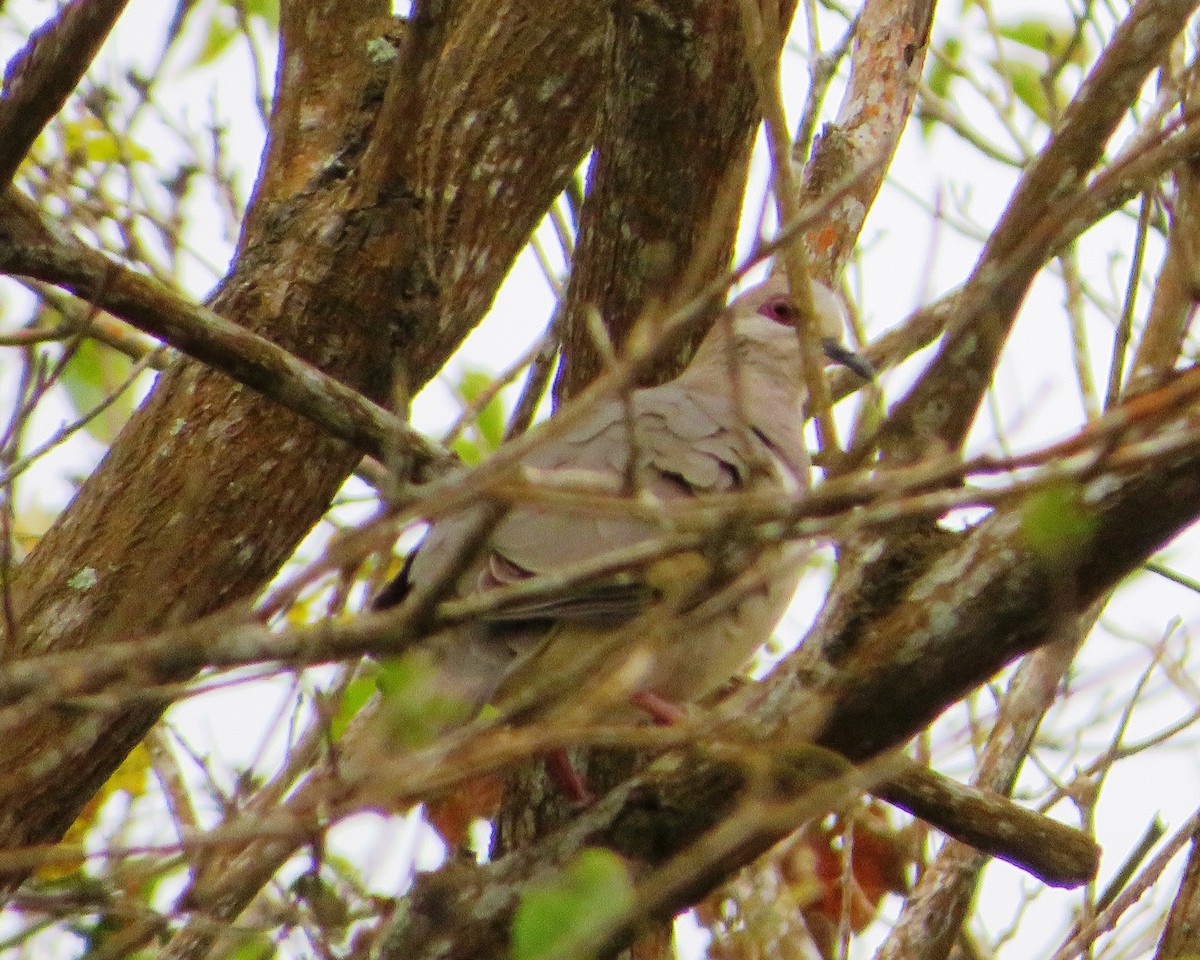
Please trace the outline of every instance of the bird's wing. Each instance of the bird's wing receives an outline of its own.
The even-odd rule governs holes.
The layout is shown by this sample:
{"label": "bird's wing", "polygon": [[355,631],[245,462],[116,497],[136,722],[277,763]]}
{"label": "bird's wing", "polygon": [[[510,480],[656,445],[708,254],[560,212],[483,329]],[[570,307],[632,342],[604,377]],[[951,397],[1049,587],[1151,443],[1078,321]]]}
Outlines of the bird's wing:
{"label": "bird's wing", "polygon": [[[766,447],[741,423],[731,402],[717,395],[700,395],[672,383],[633,394],[632,432],[624,405],[618,401],[601,404],[575,428],[533,450],[525,463],[538,470],[601,478],[604,488],[619,492],[632,456],[637,490],[644,495],[668,500],[737,489],[747,485]],[[556,574],[670,533],[668,521],[607,511],[588,511],[573,505],[522,503],[511,508],[487,538],[484,553],[469,565],[457,584],[459,595],[520,582],[531,577]],[[619,622],[638,614],[656,595],[636,570],[586,584],[569,585],[559,595],[507,607],[486,617],[496,624],[567,619]],[[437,521],[405,572],[409,585],[421,583],[443,567],[445,557],[458,550],[484,516],[485,507],[474,507]]]}

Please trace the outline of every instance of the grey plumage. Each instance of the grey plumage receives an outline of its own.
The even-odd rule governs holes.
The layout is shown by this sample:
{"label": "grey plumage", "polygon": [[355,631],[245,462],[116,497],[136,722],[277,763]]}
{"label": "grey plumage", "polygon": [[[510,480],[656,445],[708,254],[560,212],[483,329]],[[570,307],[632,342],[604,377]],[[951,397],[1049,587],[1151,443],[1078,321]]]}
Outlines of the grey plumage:
{"label": "grey plumage", "polygon": [[[616,494],[630,478],[638,494],[667,501],[741,490],[806,490],[810,466],[802,432],[805,391],[793,314],[784,279],[776,276],[732,301],[683,373],[669,383],[597,405],[565,433],[533,448],[523,464],[554,475],[567,470],[598,479]],[[700,598],[689,596],[689,579],[699,578],[708,596],[741,574],[741,589],[727,611],[685,637],[662,637],[648,641],[638,686],[670,700],[690,702],[710,694],[731,676],[770,635],[796,586],[803,550],[793,543],[731,552],[725,543],[684,562],[661,564],[569,590],[535,604],[515,607],[431,638],[428,643],[452,686],[472,703],[518,700],[531,684],[587,659],[604,639],[653,606],[665,591],[686,605]],[[536,576],[555,574],[604,555],[664,536],[670,529],[652,516],[617,515],[537,503],[519,503],[498,521],[479,553],[458,576],[452,592],[460,597]],[[387,606],[415,586],[427,586],[477,527],[487,508],[479,505],[438,520],[396,584],[386,589]],[[840,304],[825,287],[814,284],[813,295],[827,351],[838,349],[845,322]]]}

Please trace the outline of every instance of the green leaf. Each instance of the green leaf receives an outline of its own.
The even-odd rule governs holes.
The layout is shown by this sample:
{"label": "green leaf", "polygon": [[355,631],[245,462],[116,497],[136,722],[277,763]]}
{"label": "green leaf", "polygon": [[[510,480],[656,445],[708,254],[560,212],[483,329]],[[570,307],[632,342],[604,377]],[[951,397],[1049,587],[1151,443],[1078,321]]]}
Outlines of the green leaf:
{"label": "green leaf", "polygon": [[243,34],[242,19],[251,26],[257,23],[262,24],[273,36],[279,32],[279,0],[239,0],[240,10],[235,5],[234,0],[218,0],[218,2],[192,5],[187,17],[187,30],[203,31],[203,41],[198,52],[186,66],[190,68],[203,67],[216,61],[226,54],[236,39]]}
{"label": "green leaf", "polygon": [[631,908],[634,902],[632,881],[622,860],[611,851],[594,848],[585,850],[558,875],[525,893],[514,917],[512,929],[512,953],[514,960],[546,960],[589,955],[597,945],[593,942],[609,924]]}
{"label": "green leaf", "polygon": [[459,435],[451,445],[451,450],[465,466],[476,466],[483,460],[483,452],[479,443],[464,435]]}
{"label": "green leaf", "polygon": [[[932,93],[944,100],[948,98],[951,83],[960,73],[958,66],[962,46],[957,37],[948,37],[941,46],[941,55],[931,57],[926,79],[926,83]],[[935,124],[934,119],[924,115],[921,119],[921,134],[927,139]]]}
{"label": "green leaf", "polygon": [[934,93],[943,98],[948,94],[950,81],[959,74],[958,65],[962,47],[961,42],[955,37],[948,37],[942,45],[940,55],[933,58],[927,79],[927,84]]}
{"label": "green leaf", "polygon": [[1082,492],[1078,484],[1063,482],[1030,493],[1024,500],[1021,507],[1021,529],[1028,544],[1049,565],[1056,566],[1071,562],[1085,550],[1095,531],[1097,522],[1093,513],[1083,501]]}
{"label": "green leaf", "polygon": [[225,954],[226,960],[267,960],[277,955],[278,948],[269,934],[243,928],[237,929],[237,945]]}
{"label": "green leaf", "polygon": [[64,151],[69,155],[79,157],[88,162],[104,163],[121,162],[149,162],[153,155],[145,148],[131,139],[121,141],[95,117],[87,116],[80,119],[62,121]]}
{"label": "green leaf", "polygon": [[336,741],[340,739],[349,725],[371,698],[378,688],[378,678],[374,671],[356,677],[348,683],[342,695],[336,712],[330,720],[330,730],[332,738]]}
{"label": "green leaf", "polygon": [[504,406],[498,394],[481,410],[476,420],[476,428],[488,452],[494,451],[502,442],[506,424]]}
{"label": "green leaf", "polygon": [[377,686],[382,696],[380,715],[388,736],[403,747],[415,748],[427,745],[446,729],[469,721],[475,712],[474,705],[448,686],[449,677],[437,665],[432,654],[428,650],[413,649],[400,656],[381,661]]}
{"label": "green leaf", "polygon": [[210,19],[204,42],[199,52],[191,65],[195,67],[205,66],[217,60],[224,54],[238,34],[237,27],[224,21],[223,17],[219,13]]}
{"label": "green leaf", "polygon": [[308,872],[298,876],[291,886],[291,891],[300,899],[306,902],[321,930],[327,932],[341,932],[348,925],[350,912],[349,906],[339,893],[335,886],[315,872]]}
{"label": "green leaf", "polygon": [[278,31],[279,23],[279,0],[244,0],[246,14],[248,18],[260,20],[274,31]]}
{"label": "green leaf", "polygon": [[[502,441],[506,424],[506,410],[498,391],[476,414],[469,428],[454,444],[455,451],[469,466],[477,463],[497,448]],[[464,408],[472,406],[494,387],[494,375],[487,371],[476,369],[465,369],[453,388]]]}
{"label": "green leaf", "polygon": [[[129,375],[132,363],[129,358],[92,340],[83,340],[62,374],[61,381],[77,413],[81,415],[89,412],[123,383]],[[131,414],[135,403],[134,391],[126,391],[97,416],[89,420],[85,428],[96,439],[106,444],[112,440]]]}
{"label": "green leaf", "polygon": [[1053,25],[1048,21],[1032,18],[998,25],[1000,35],[1038,52],[1054,55],[1056,45],[1060,48],[1066,44],[1061,35],[1066,33],[1069,39],[1069,32]]}
{"label": "green leaf", "polygon": [[1034,18],[999,24],[998,29],[1000,35],[1029,49],[1045,54],[1048,58],[1057,59],[1067,53],[1069,62],[1080,64],[1090,62],[1091,52],[1085,38],[1077,33],[1072,27]]}
{"label": "green leaf", "polygon": [[1016,60],[1009,60],[1002,64],[996,61],[992,61],[993,68],[1006,77],[1019,101],[1023,103],[1036,117],[1044,122],[1049,122],[1049,102],[1043,80],[1043,71],[1033,65]]}

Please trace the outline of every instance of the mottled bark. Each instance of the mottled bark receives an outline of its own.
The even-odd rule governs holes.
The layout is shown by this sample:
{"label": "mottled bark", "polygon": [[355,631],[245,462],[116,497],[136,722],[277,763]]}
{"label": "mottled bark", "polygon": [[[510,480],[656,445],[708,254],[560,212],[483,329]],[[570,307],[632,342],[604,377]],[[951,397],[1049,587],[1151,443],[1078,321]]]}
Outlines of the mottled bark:
{"label": "mottled bark", "polygon": [[[572,396],[601,372],[604,366],[586,322],[586,311],[598,311],[618,351],[647,306],[685,301],[728,263],[745,183],[749,153],[759,114],[739,26],[736,4],[674,0],[649,7],[618,5],[608,63],[608,79],[565,307],[562,363],[555,386],[556,401]],[[657,369],[655,379],[665,380],[679,370],[700,334],[690,344],[681,342],[677,356]]]}
{"label": "mottled bark", "polygon": [[[413,389],[428,380],[485,309],[513,257],[588,146],[606,21],[594,3],[562,4],[535,17],[529,3],[460,3],[453,18],[435,19],[440,6],[421,5],[395,60],[376,62],[381,35],[393,29],[385,2],[295,2],[283,5],[279,84],[265,159],[233,268],[211,303],[215,311],[261,333],[376,400],[385,400],[395,374]],[[21,634],[6,641],[10,657],[128,640],[245,600],[261,588],[321,514],[361,454],[317,427],[190,361],[167,371],[102,463],[20,571],[15,586]],[[54,841],[159,714],[156,706],[137,705],[111,713],[46,710],[31,714],[23,731],[0,742],[0,848]],[[471,150],[472,137],[446,135],[379,147],[397,156],[375,183],[353,176],[372,139],[380,103],[401,114],[415,114],[427,128],[469,127],[462,118],[487,117],[486,131],[472,135],[485,151]],[[508,197],[504,218],[442,216],[434,198],[496,190]],[[518,56],[513,44],[478,42],[492,22],[510,25],[539,56]],[[536,111],[511,110],[514,90],[570,92],[542,99]],[[497,139],[517,179],[487,169],[486,151]],[[442,47],[477,51],[458,75]]]}

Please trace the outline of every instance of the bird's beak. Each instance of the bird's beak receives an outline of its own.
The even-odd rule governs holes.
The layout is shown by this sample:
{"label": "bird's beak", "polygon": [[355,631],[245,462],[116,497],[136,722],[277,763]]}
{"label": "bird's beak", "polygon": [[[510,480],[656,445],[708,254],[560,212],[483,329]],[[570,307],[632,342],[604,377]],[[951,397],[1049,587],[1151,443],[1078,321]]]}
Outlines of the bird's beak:
{"label": "bird's beak", "polygon": [[864,357],[850,349],[834,338],[825,338],[822,342],[823,349],[827,357],[832,361],[845,366],[861,377],[864,381],[872,381],[876,379],[877,372],[872,364]]}

